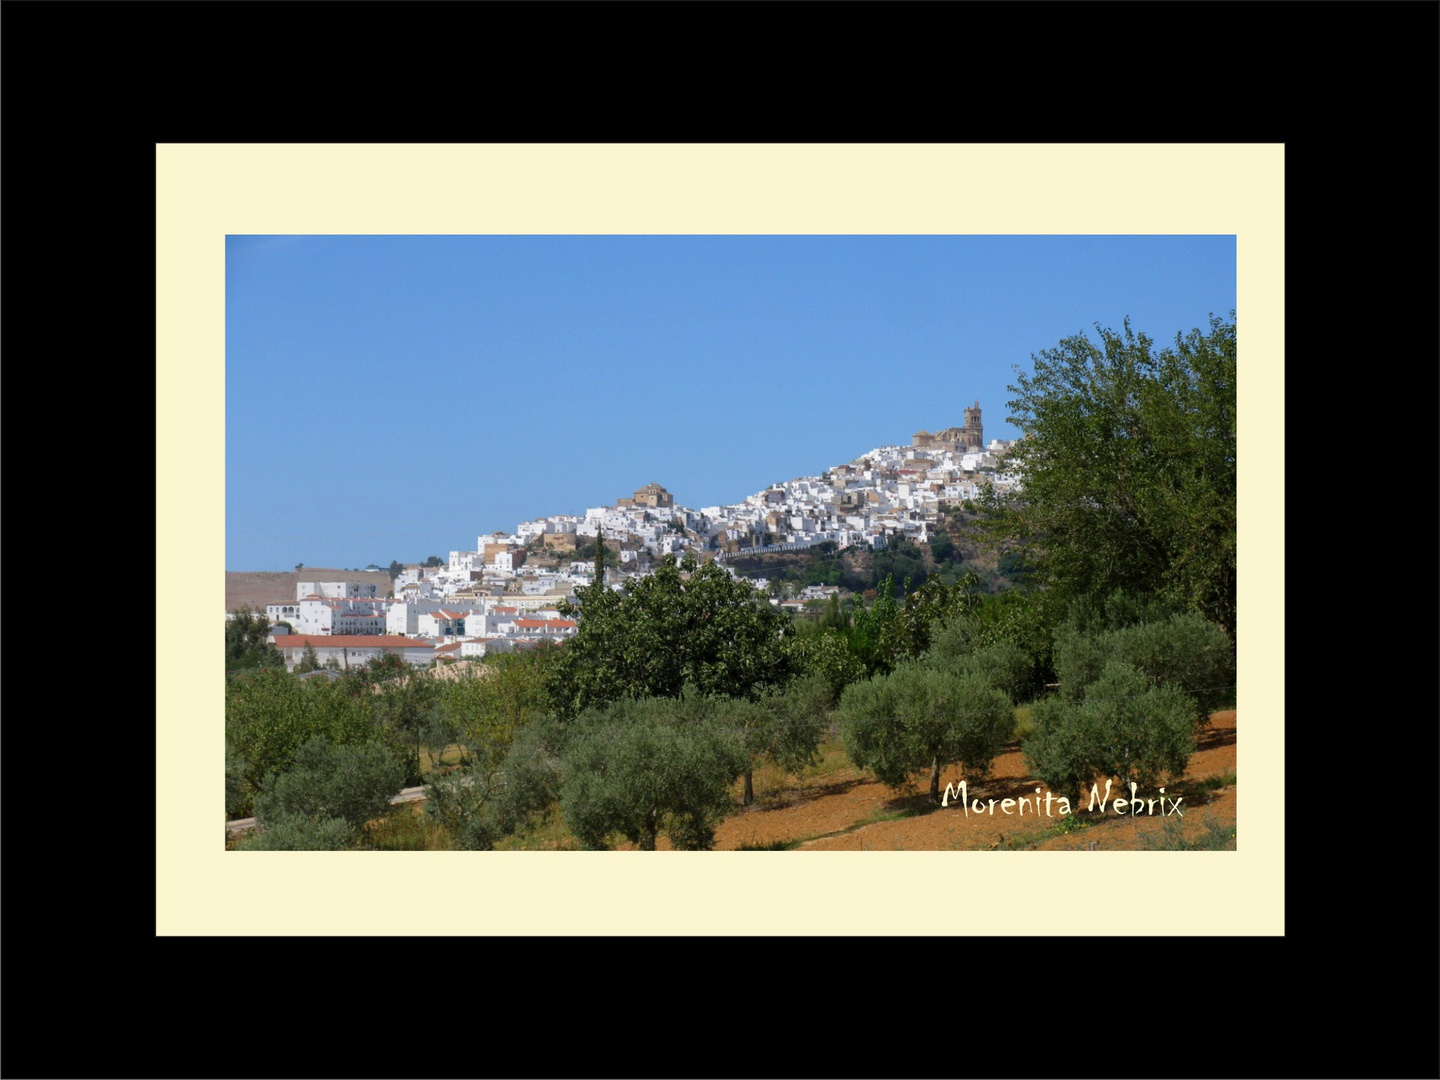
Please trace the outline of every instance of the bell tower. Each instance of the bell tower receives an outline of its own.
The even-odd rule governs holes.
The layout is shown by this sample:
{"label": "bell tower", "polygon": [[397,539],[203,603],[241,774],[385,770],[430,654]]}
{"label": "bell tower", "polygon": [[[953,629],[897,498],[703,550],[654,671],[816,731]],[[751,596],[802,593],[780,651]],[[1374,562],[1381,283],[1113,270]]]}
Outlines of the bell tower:
{"label": "bell tower", "polygon": [[964,408],[964,442],[966,446],[980,449],[984,449],[983,432],[980,407],[977,399],[972,407]]}

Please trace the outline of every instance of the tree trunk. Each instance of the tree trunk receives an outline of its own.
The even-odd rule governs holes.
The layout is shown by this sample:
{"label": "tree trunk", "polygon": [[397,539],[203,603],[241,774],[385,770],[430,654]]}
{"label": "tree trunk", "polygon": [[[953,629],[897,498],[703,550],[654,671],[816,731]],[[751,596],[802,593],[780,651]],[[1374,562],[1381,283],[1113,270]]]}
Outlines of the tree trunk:
{"label": "tree trunk", "polygon": [[930,797],[933,802],[939,802],[941,797],[940,794],[939,784],[941,767],[937,756],[932,762],[932,767],[930,789]]}
{"label": "tree trunk", "polygon": [[743,774],[743,790],[742,805],[750,805],[753,800],[753,773],[751,769],[746,769]]}

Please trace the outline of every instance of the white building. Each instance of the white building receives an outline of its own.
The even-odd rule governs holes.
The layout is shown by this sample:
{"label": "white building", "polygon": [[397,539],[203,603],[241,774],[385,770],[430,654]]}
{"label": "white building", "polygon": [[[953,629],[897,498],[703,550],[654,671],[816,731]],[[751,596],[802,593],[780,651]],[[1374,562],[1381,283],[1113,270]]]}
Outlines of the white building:
{"label": "white building", "polygon": [[353,598],[374,598],[378,596],[377,586],[372,583],[350,582],[327,582],[301,581],[296,584],[296,599],[299,600],[311,595],[340,599]]}

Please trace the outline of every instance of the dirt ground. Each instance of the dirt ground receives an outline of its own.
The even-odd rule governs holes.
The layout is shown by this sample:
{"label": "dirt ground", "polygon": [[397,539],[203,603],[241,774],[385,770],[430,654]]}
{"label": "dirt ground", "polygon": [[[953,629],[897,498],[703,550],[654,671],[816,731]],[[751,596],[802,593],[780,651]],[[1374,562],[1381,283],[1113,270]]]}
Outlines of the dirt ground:
{"label": "dirt ground", "polygon": [[[1214,714],[1181,781],[1166,787],[1169,798],[1181,797],[1179,816],[1156,803],[1153,815],[1125,816],[1073,807],[1079,828],[1064,834],[1056,830],[1062,819],[1052,804],[1052,814],[1004,815],[999,799],[1029,796],[1034,802],[1034,788],[1044,786],[1028,772],[1018,743],[1003,751],[986,782],[967,785],[970,799],[997,800],[994,813],[967,813],[956,801],[932,811],[923,790],[929,775],[918,779],[920,794],[898,797],[890,789],[855,769],[846,769],[815,781],[814,786],[785,799],[763,799],[729,818],[717,829],[716,850],[800,840],[795,850],[1090,850],[1133,850],[1149,848],[1167,824],[1189,841],[1206,834],[1211,820],[1233,831],[1236,819],[1236,715],[1233,710]],[[957,765],[942,773],[942,786],[964,780]],[[1232,782],[1217,788],[1199,782],[1228,775]],[[1142,798],[1159,799],[1156,791],[1140,792]]]}

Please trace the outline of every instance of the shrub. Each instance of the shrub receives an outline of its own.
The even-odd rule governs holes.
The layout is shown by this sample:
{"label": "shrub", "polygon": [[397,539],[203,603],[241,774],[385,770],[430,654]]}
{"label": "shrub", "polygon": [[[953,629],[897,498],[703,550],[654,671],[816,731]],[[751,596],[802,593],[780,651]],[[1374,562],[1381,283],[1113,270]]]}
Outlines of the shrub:
{"label": "shrub", "polygon": [[353,847],[357,836],[356,830],[344,820],[339,818],[316,819],[300,815],[282,815],[271,820],[238,845],[235,850],[246,851],[345,850]]}

